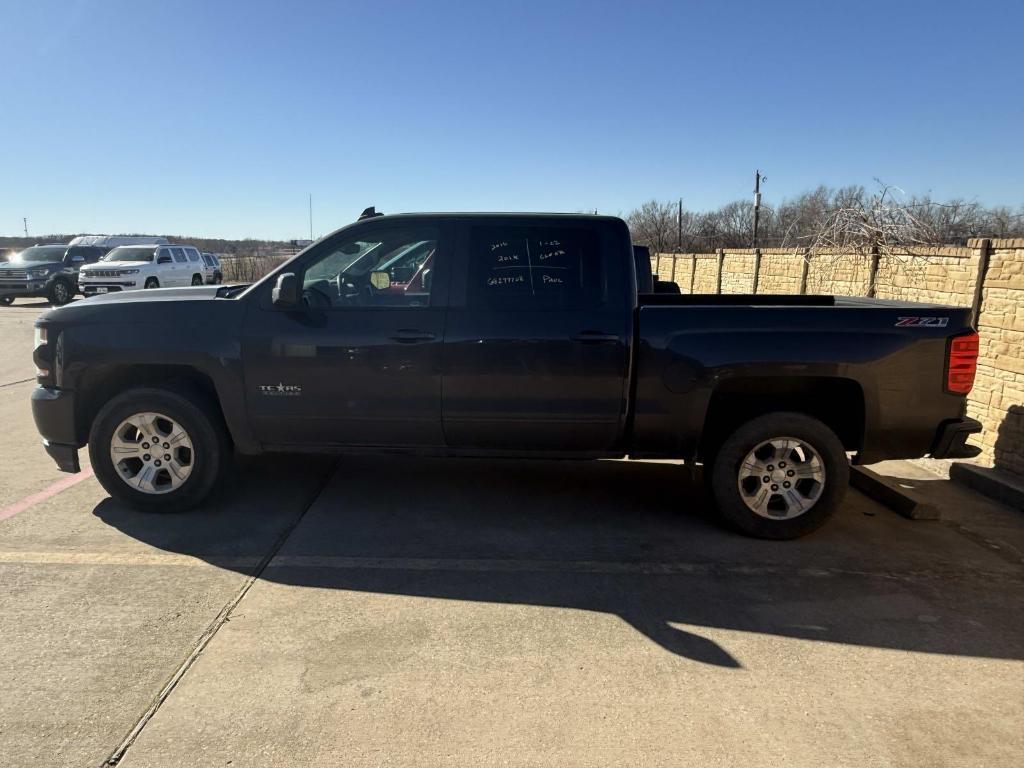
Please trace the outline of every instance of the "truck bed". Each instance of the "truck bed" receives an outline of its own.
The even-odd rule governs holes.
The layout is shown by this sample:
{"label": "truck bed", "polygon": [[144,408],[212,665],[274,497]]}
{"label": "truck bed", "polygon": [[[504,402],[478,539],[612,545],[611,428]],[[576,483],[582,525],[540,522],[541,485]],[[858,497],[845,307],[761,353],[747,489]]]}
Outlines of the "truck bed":
{"label": "truck bed", "polygon": [[925,455],[933,444],[936,425],[961,417],[962,397],[944,390],[946,349],[950,336],[970,331],[970,309],[891,300],[825,295],[712,295],[640,294],[636,318],[637,345],[633,453],[687,455],[694,451],[708,421],[720,418],[716,412],[725,392],[729,396],[726,414],[738,410],[744,400],[770,395],[791,410],[807,410],[810,396],[801,388],[812,382],[817,392],[828,392],[820,408],[840,403],[851,413],[863,413],[863,422],[849,427],[860,439],[846,441],[863,462]]}

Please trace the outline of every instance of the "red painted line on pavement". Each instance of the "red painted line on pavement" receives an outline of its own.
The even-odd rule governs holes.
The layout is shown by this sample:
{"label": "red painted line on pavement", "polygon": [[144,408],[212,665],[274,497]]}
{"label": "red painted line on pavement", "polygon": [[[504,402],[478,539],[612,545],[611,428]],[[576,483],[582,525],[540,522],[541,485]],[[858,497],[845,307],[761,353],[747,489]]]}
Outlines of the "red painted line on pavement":
{"label": "red painted line on pavement", "polygon": [[22,499],[0,510],[0,521],[7,519],[36,505],[93,476],[93,469],[89,467],[84,469],[79,473],[71,475],[55,482],[43,490]]}

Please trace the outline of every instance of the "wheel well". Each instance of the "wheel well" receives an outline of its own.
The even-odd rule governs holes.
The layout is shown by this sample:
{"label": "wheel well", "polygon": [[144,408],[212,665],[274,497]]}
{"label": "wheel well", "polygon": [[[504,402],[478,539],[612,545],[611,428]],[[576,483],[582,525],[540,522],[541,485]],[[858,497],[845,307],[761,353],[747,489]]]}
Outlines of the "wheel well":
{"label": "wheel well", "polygon": [[835,377],[753,377],[729,380],[718,386],[713,392],[705,420],[700,451],[702,457],[712,455],[725,438],[742,424],[765,413],[780,411],[790,411],[804,413],[821,421],[834,431],[847,451],[860,451],[863,442],[865,408],[862,387],[854,380]]}
{"label": "wheel well", "polygon": [[[223,421],[223,414],[213,382],[206,374],[190,366],[148,364],[109,368],[95,372],[79,383],[76,389],[84,395],[77,410],[76,427],[77,437],[81,443],[86,442],[92,423],[101,407],[112,398],[127,390],[142,387],[155,387],[172,390],[193,397],[205,398],[213,405]],[[231,434],[225,427],[226,434]]]}

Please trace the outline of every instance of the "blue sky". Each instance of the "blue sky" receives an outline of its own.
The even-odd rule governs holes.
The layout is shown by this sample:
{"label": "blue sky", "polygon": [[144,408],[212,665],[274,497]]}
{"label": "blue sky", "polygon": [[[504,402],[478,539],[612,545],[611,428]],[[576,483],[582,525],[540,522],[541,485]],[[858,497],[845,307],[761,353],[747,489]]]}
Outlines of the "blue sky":
{"label": "blue sky", "polygon": [[351,221],[367,204],[388,212],[416,210],[537,210],[625,212],[649,198],[682,198],[689,208],[702,209],[749,195],[756,166],[768,175],[764,196],[769,203],[820,184],[871,183],[875,176],[911,192],[1017,206],[1024,203],[1024,63],[1020,43],[1023,2],[747,2],[529,2],[393,3],[382,0],[323,3],[0,0],[4,51],[0,79],[0,235],[20,234],[24,215],[31,234],[74,231],[170,233],[233,237],[297,238],[308,235],[307,195],[312,193],[317,236]]}

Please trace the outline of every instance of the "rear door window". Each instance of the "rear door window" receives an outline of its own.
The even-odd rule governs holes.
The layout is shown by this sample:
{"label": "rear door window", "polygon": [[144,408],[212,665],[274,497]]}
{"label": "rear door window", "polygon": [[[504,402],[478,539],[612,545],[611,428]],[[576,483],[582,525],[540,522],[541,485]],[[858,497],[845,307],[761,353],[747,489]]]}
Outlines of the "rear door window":
{"label": "rear door window", "polygon": [[171,249],[175,262],[180,263],[187,263],[187,258],[182,248],[173,248]]}
{"label": "rear door window", "polygon": [[510,226],[480,226],[471,228],[470,244],[469,303],[474,306],[505,310],[578,309],[598,306],[604,303],[606,278],[599,238],[594,230],[585,228]]}
{"label": "rear door window", "polygon": [[188,256],[189,261],[193,262],[197,262],[202,261],[197,250],[193,248],[188,248],[190,249],[186,249]]}

